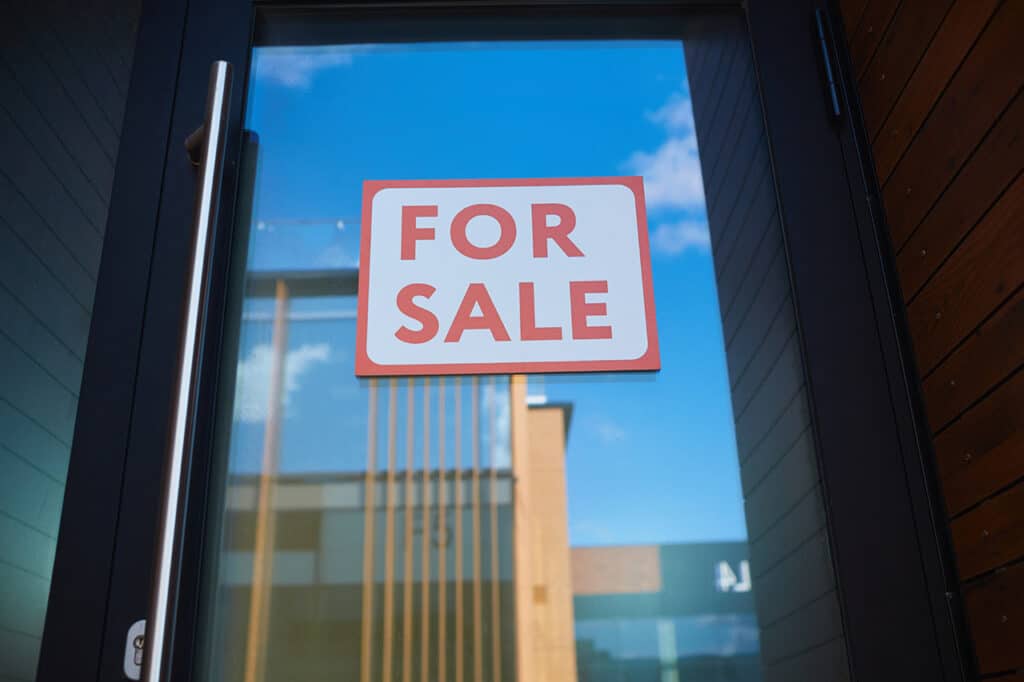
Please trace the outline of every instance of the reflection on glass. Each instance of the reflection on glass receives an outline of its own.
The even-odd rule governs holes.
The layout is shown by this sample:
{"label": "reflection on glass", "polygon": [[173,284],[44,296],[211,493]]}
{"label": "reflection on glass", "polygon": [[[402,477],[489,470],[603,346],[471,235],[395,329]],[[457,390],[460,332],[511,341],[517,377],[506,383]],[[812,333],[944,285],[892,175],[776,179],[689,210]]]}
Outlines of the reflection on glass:
{"label": "reflection on glass", "polygon": [[[670,41],[510,43],[256,48],[246,126],[259,134],[258,168],[239,232],[248,235],[245,279],[235,294],[239,307],[233,405],[219,416],[223,479],[211,544],[200,678],[223,680],[334,680],[429,682],[624,680],[758,680],[758,647],[724,351],[682,46]],[[595,176],[644,175],[663,368],[655,373],[357,380],[353,374],[361,186],[365,179]]]}

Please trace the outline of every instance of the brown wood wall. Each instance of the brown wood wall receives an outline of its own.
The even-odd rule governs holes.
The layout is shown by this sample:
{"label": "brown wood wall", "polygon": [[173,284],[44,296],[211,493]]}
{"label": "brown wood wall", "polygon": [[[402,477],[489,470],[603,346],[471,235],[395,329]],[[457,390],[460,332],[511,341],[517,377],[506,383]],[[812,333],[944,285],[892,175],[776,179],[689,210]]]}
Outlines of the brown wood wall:
{"label": "brown wood wall", "polygon": [[983,679],[1015,680],[1014,671],[1024,669],[1024,474],[1024,174],[1024,0],[841,0],[840,6],[897,261],[938,466],[979,673]]}

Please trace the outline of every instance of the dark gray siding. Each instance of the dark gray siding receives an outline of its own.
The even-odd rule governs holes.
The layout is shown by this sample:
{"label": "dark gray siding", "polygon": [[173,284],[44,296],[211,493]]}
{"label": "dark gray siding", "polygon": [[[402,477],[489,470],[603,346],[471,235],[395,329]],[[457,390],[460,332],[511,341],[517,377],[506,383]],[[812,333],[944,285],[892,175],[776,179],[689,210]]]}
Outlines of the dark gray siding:
{"label": "dark gray siding", "polygon": [[849,680],[845,641],[827,532],[822,487],[815,451],[782,229],[779,218],[753,63],[743,25],[739,21],[704,25],[685,45],[726,348],[748,532],[754,593],[760,630],[764,681],[818,680]]}
{"label": "dark gray siding", "polygon": [[84,356],[134,44],[139,0],[43,1],[4,2],[0,24],[0,680],[34,680],[47,600]]}

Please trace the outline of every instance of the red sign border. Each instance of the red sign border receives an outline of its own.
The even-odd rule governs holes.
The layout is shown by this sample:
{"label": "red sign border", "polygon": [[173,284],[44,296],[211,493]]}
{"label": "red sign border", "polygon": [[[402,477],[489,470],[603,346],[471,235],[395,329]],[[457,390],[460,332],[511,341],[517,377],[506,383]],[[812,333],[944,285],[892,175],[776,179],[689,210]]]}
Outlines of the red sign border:
{"label": "red sign border", "polygon": [[[359,377],[372,377],[547,373],[639,371],[655,371],[660,369],[660,362],[648,232],[642,176],[605,176],[588,178],[479,179],[455,180],[416,180],[364,181],[358,282],[357,331],[355,374]],[[381,365],[370,359],[366,351],[370,245],[373,199],[378,192],[388,188],[580,186],[578,185],[622,185],[633,191],[635,200],[648,347],[644,355],[632,360],[596,360],[482,363],[462,363],[395,365]]]}

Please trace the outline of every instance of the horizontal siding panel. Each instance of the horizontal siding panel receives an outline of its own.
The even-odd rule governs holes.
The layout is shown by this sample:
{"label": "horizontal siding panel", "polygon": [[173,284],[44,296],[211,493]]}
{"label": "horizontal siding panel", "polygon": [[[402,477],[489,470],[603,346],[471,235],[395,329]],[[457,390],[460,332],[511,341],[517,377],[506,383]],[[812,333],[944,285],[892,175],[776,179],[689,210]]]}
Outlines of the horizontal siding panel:
{"label": "horizontal siding panel", "polygon": [[14,346],[5,336],[0,335],[0,375],[5,379],[0,385],[0,397],[13,404],[17,404],[25,414],[65,441],[71,440],[77,402],[77,395],[59,383],[33,360],[26,350]]}
{"label": "horizontal siding panel", "polygon": [[9,631],[25,634],[41,632],[45,616],[46,598],[49,587],[48,582],[11,566],[0,564],[0,584],[4,589],[0,590],[0,632]]}
{"label": "horizontal siding panel", "polygon": [[0,126],[10,125],[17,128],[31,143],[82,208],[93,224],[102,226],[106,218],[107,206],[104,196],[69,153],[53,129],[25,97],[20,87],[14,83],[6,69],[0,69],[0,108],[11,118]]}
{"label": "horizontal siding panel", "polygon": [[929,278],[942,264],[965,236],[978,222],[1019,174],[1024,150],[1024,93],[1021,93],[1002,116],[898,254],[897,263],[902,290],[906,300],[912,300]]}
{"label": "horizontal siding panel", "polygon": [[711,115],[708,131],[703,135],[705,142],[699,152],[708,156],[710,167],[709,178],[717,178],[721,167],[726,163],[727,151],[730,147],[731,135],[735,133],[735,126],[746,120],[750,109],[756,107],[756,101],[749,96],[750,92],[756,91],[757,87],[752,68],[747,60],[738,54],[731,67],[724,91]]}
{"label": "horizontal siding panel", "polygon": [[102,248],[101,225],[90,223],[87,215],[63,186],[58,178],[18,130],[0,120],[0,143],[20,160],[18,167],[13,173],[5,172],[7,179],[24,199],[42,219],[90,274],[94,276],[98,269],[100,254]]}
{"label": "horizontal siding panel", "polygon": [[920,369],[926,375],[947,354],[1024,282],[1024,228],[1024,175],[1022,175],[985,217],[908,308],[909,323]]}
{"label": "horizontal siding panel", "polygon": [[[728,309],[723,314],[723,331],[727,344],[731,343],[750,312],[754,302],[762,288],[788,288],[790,284],[787,261],[784,254],[784,246],[779,244],[773,248],[764,248],[757,252],[754,259],[739,285],[736,294],[729,300]],[[771,230],[778,224],[774,221],[765,225],[764,230]]]}
{"label": "horizontal siding panel", "polygon": [[47,271],[56,284],[62,289],[86,312],[91,310],[92,297],[95,289],[95,276],[83,262],[36,212],[4,174],[0,172],[0,224],[18,236],[18,241],[5,234],[3,243],[19,241],[32,253],[31,258]]}
{"label": "horizontal siding panel", "polygon": [[702,64],[697,81],[691,80],[691,89],[695,87],[699,88],[707,94],[703,97],[697,98],[693,105],[695,118],[705,122],[709,111],[719,99],[722,92],[720,75],[727,66],[734,59],[741,40],[732,31],[728,31],[723,35],[717,33],[704,50],[709,55],[706,64]]}
{"label": "horizontal siding panel", "polygon": [[15,456],[0,446],[0,468],[5,474],[0,480],[0,512],[12,519],[18,521],[51,537],[56,537],[63,498],[63,484],[56,482],[21,458]]}
{"label": "horizontal siding panel", "polygon": [[1024,363],[1024,295],[1024,289],[1019,291],[970,335],[955,351],[924,380],[923,385],[929,423],[934,432],[939,432],[964,411]]}
{"label": "horizontal siding panel", "polygon": [[0,682],[30,682],[35,679],[36,669],[36,663],[39,653],[41,638],[21,632],[0,628],[0,640],[4,645],[0,647]]}
{"label": "horizontal siding panel", "polygon": [[716,268],[720,269],[726,267],[730,261],[731,255],[744,230],[759,216],[766,216],[766,205],[775,203],[775,194],[770,171],[767,162],[767,152],[759,150],[758,155],[763,155],[764,159],[754,159],[742,169],[742,173],[736,175],[739,186],[738,196],[709,212],[709,224],[711,228],[711,239]]}
{"label": "horizontal siding panel", "polygon": [[757,603],[759,624],[764,629],[797,612],[802,611],[826,594],[832,591],[835,585],[831,558],[825,533],[821,532],[811,541],[805,544],[766,574],[761,576],[755,585],[755,598]]}
{"label": "horizontal siding panel", "polygon": [[788,404],[780,405],[782,412],[763,439],[751,448],[740,453],[741,465],[741,477],[744,495],[749,494],[755,486],[759,484],[784,454],[788,453],[790,449],[810,426],[806,392],[801,388],[789,400]]}
{"label": "horizontal siding panel", "polygon": [[763,394],[761,399],[751,404],[742,415],[737,417],[736,425],[738,450],[742,453],[750,452],[763,439],[767,437],[778,420],[790,406],[790,401],[803,387],[803,370],[800,355],[795,351],[783,353],[759,393]]}
{"label": "horizontal siding panel", "polygon": [[[25,92],[26,96],[61,138],[72,155],[100,188],[111,188],[113,175],[113,160],[94,133],[85,123],[73,102],[64,91],[62,85],[47,66],[37,57],[22,50],[16,54],[9,46],[5,51],[4,41],[0,41],[0,54],[8,71]],[[0,34],[7,35],[9,31]]]}
{"label": "horizontal siding panel", "polygon": [[1024,70],[1019,67],[1019,27],[1024,24],[1024,2],[1008,2],[1003,5],[949,85],[883,189],[884,202],[893,239],[898,248],[905,242],[970,154],[1015,96],[1024,80]]}
{"label": "horizontal siding panel", "polygon": [[761,112],[758,107],[752,105],[747,108],[741,124],[729,132],[731,144],[726,147],[723,158],[714,165],[714,175],[706,179],[707,195],[709,211],[718,211],[723,203],[737,200],[733,189],[724,192],[723,187],[734,188],[745,174],[747,164],[756,153],[756,149],[764,144],[764,135],[760,122]]}
{"label": "horizontal siding panel", "polygon": [[763,574],[767,573],[823,530],[826,524],[823,499],[820,486],[814,486],[795,507],[788,511],[755,541],[750,544],[750,559],[755,578],[759,579]]}
{"label": "horizontal siding panel", "polygon": [[757,333],[744,333],[744,329],[757,330],[770,335],[778,328],[791,330],[796,328],[795,316],[792,301],[786,288],[765,287],[757,294],[751,311],[728,347],[728,366],[730,386],[734,387],[746,374],[749,366],[764,344],[764,339],[758,337]]}
{"label": "horizontal siding panel", "polygon": [[905,2],[900,5],[885,36],[859,84],[863,106],[863,114],[868,133],[872,139],[876,136],[886,117],[932,39],[951,5],[953,0],[930,0],[926,2]]}
{"label": "horizontal siding panel", "polygon": [[731,297],[724,299],[723,312],[727,320],[735,311],[737,299],[742,296],[748,280],[757,278],[773,262],[771,258],[775,250],[772,246],[774,241],[771,237],[778,234],[778,222],[774,207],[769,200],[759,205],[739,231],[734,248],[718,270],[719,285],[725,292],[735,292]]}
{"label": "horizontal siding panel", "polygon": [[63,441],[43,427],[6,399],[0,398],[0,445],[30,460],[33,465],[39,468],[55,480],[63,481],[66,477],[70,440]]}
{"label": "horizontal siding panel", "polygon": [[1000,4],[1000,0],[958,0],[952,7],[893,108],[882,128],[874,139],[873,150],[879,180],[884,185],[934,105],[945,89],[982,30]]}
{"label": "horizontal siding panel", "polygon": [[[778,462],[746,499],[748,526],[748,536],[752,544],[756,544],[761,537],[781,519],[788,514],[804,500],[810,491],[819,485],[819,478],[812,440],[809,432],[804,432],[789,450],[781,454],[781,458]],[[753,567],[754,572],[760,574],[767,567]]]}
{"label": "horizontal siding panel", "polygon": [[797,331],[794,318],[785,314],[781,314],[769,324],[761,345],[754,356],[743,370],[732,389],[734,405],[738,406],[738,412],[744,412],[756,393],[763,384],[768,374],[788,345],[797,343]]}
{"label": "horizontal siding panel", "polygon": [[0,547],[17,548],[17,552],[7,552],[0,558],[0,562],[9,564],[14,567],[48,580],[52,572],[56,543],[54,539],[8,516],[0,514]]}
{"label": "horizontal siding panel", "polygon": [[830,591],[800,611],[762,630],[760,640],[762,659],[765,665],[770,666],[810,651],[839,638],[842,634],[841,619],[838,597],[836,591]]}
{"label": "horizontal siding panel", "polygon": [[951,523],[952,534],[962,580],[967,580],[1006,564],[1024,556],[1024,482],[986,501]]}
{"label": "horizontal siding panel", "polygon": [[4,220],[0,217],[0,271],[0,284],[9,294],[35,313],[35,317],[77,357],[84,358],[86,341],[90,320],[89,313],[78,300],[74,299],[61,283],[7,226]]}
{"label": "horizontal siding panel", "polygon": [[971,627],[979,670],[983,674],[1006,672],[1024,668],[1024,649],[1021,645],[1021,632],[1024,627],[1024,590],[1020,589],[1024,582],[1024,564],[1019,563],[1011,567],[979,580],[965,587],[964,597],[968,619]]}
{"label": "horizontal siding panel", "polygon": [[1024,372],[1019,372],[936,438],[935,445],[938,467],[949,513],[957,514],[1024,476]]}
{"label": "horizontal siding panel", "polygon": [[57,379],[61,384],[77,393],[80,385],[83,365],[81,361],[19,301],[9,294],[7,289],[0,285],[0,319],[5,320],[5,324],[0,334],[8,337],[12,343],[31,352],[33,359]]}
{"label": "horizontal siding panel", "polygon": [[800,680],[818,680],[832,682],[845,682],[850,679],[844,639],[838,638],[795,657],[764,668],[762,674],[763,682],[794,682]]}
{"label": "horizontal siding panel", "polygon": [[714,96],[700,101],[694,112],[695,118],[699,117],[705,123],[703,137],[710,140],[713,135],[716,122],[716,113],[721,110],[726,111],[723,107],[725,101],[732,99],[735,94],[736,81],[734,77],[734,72],[739,62],[746,61],[741,57],[744,47],[738,39],[732,37],[726,41],[725,49],[712,77],[714,81],[722,83],[722,87],[716,90]]}
{"label": "horizontal siding panel", "polygon": [[886,32],[900,4],[900,0],[868,0],[861,20],[850,39],[850,50],[854,71],[859,79],[868,66]]}

